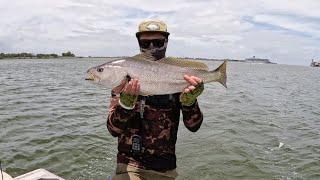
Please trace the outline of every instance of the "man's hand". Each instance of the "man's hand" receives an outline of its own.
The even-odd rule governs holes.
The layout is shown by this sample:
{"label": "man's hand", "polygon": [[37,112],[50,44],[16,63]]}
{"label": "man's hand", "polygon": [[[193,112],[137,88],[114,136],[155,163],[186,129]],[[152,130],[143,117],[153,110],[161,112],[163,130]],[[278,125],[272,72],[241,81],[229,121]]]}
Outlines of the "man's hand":
{"label": "man's hand", "polygon": [[184,89],[182,94],[180,96],[180,101],[183,106],[190,106],[194,104],[198,96],[202,93],[204,89],[204,85],[202,79],[198,78],[199,77],[185,75],[184,78],[190,85]]}
{"label": "man's hand", "polygon": [[125,108],[128,109],[133,109],[138,97],[140,90],[140,84],[138,80],[137,79],[133,79],[129,81],[130,82],[126,84],[123,90],[120,94],[120,105]]}

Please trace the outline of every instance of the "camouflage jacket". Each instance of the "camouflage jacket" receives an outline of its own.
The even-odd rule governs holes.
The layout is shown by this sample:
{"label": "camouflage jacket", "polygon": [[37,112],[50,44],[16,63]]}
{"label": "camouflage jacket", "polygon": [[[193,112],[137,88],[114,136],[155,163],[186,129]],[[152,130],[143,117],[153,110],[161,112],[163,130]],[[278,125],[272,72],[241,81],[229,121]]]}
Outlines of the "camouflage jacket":
{"label": "camouflage jacket", "polygon": [[[176,165],[175,146],[177,138],[177,133],[179,124],[180,112],[182,110],[183,120],[184,124],[188,130],[195,132],[200,128],[203,118],[202,112],[201,112],[197,102],[190,107],[182,106],[179,100],[180,93],[169,95],[162,95],[143,97],[139,96],[138,101],[137,101],[133,110],[128,110],[119,105],[119,97],[120,89],[113,89],[107,122],[107,128],[111,135],[118,138],[118,146],[117,163],[122,163],[145,169],[151,169],[161,171],[175,169]],[[136,134],[140,135],[142,139],[143,151],[143,155],[135,156],[131,153],[132,136]],[[142,101],[145,101],[145,106],[141,105]]]}

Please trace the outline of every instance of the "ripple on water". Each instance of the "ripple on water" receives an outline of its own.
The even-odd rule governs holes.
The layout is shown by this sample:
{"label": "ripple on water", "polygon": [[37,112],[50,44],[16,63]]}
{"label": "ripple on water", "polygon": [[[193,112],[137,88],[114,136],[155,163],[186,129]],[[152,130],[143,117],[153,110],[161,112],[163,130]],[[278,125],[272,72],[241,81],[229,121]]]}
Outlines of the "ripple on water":
{"label": "ripple on water", "polygon": [[[320,149],[319,138],[320,129],[319,116],[320,98],[318,91],[320,87],[320,78],[317,70],[306,67],[279,65],[261,65],[246,63],[228,63],[228,86],[227,90],[217,83],[206,84],[204,93],[198,99],[204,118],[203,124],[198,132],[191,133],[180,123],[177,146],[178,170],[180,174],[179,179],[320,179]],[[0,127],[0,158],[6,172],[14,176],[19,175],[37,168],[44,168],[67,179],[104,179],[114,171],[117,148],[117,139],[112,137],[107,131],[105,124],[111,89],[94,85],[83,80],[83,75],[89,67],[103,63],[104,59],[57,59],[55,60],[6,60],[0,61],[0,80],[5,82],[0,85]],[[206,61],[210,67],[216,67],[219,63]],[[279,147],[280,143],[284,143],[283,147]]]}

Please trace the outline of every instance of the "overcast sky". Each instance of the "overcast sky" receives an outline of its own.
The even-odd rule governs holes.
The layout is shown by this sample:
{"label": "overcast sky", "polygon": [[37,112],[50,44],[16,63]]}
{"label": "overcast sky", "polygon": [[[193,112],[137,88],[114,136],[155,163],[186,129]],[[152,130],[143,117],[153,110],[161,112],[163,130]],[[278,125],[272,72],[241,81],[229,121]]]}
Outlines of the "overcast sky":
{"label": "overcast sky", "polygon": [[310,65],[311,59],[320,59],[320,0],[248,0],[244,1],[234,0],[167,0],[155,1],[127,0],[123,1],[103,0],[0,0],[0,52],[60,53],[69,50],[80,56],[110,56],[133,55],[139,51],[135,35],[139,22],[145,19],[160,19],[166,22],[170,33],[167,55],[172,56],[243,59],[254,56],[261,58],[268,58],[272,61],[283,64]]}

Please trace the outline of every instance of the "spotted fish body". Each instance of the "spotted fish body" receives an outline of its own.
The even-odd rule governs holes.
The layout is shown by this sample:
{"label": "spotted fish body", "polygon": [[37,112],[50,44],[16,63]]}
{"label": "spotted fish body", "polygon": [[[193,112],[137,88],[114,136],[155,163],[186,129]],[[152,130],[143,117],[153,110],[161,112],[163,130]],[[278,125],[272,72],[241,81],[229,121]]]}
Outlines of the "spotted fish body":
{"label": "spotted fish body", "polygon": [[215,82],[219,82],[226,87],[226,61],[215,70],[209,71],[207,66],[204,64],[199,62],[187,60],[180,60],[173,58],[165,58],[158,61],[154,61],[151,59],[140,55],[137,56],[114,60],[103,64],[99,66],[91,68],[87,71],[88,75],[88,80],[91,80],[97,83],[113,87],[119,85],[121,81],[129,77],[130,78],[138,79],[140,83],[140,95],[153,95],[170,94],[180,92],[190,84],[184,79],[184,75],[190,75],[198,77],[202,79],[204,83]]}

